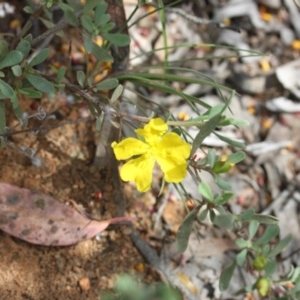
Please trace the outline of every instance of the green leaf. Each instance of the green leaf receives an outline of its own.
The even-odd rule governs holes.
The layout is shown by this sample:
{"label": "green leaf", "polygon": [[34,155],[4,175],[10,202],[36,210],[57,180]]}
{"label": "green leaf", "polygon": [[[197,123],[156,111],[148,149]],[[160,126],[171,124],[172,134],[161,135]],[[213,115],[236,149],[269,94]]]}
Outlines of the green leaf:
{"label": "green leaf", "polygon": [[22,75],[22,67],[21,69],[20,65],[16,65],[11,68],[14,75],[14,76],[18,77]]}
{"label": "green leaf", "polygon": [[211,133],[213,132],[218,125],[221,115],[216,115],[216,116],[212,118],[208,121],[205,124],[201,129],[199,133],[196,136],[193,143],[192,147],[191,156],[193,156],[196,151],[200,146],[205,138]]}
{"label": "green leaf", "polygon": [[207,162],[208,166],[213,167],[215,163],[216,159],[216,154],[215,149],[209,149],[208,151],[207,158]]}
{"label": "green leaf", "polygon": [[205,198],[211,202],[213,202],[214,198],[210,187],[207,183],[203,182],[201,182],[198,187],[198,190],[201,195]]}
{"label": "green leaf", "polygon": [[248,232],[248,239],[251,240],[252,240],[252,239],[255,235],[259,227],[259,223],[257,221],[253,220],[249,223]]}
{"label": "green leaf", "polygon": [[0,78],[6,77],[5,76],[5,75],[1,70],[0,72]]}
{"label": "green leaf", "polygon": [[33,87],[40,91],[44,93],[54,93],[55,91],[55,90],[52,83],[49,82],[49,81],[42,77],[41,76],[28,73],[25,73],[24,75],[26,79],[30,82]]}
{"label": "green leaf", "polygon": [[269,277],[275,272],[277,265],[275,261],[268,261],[268,262],[264,270],[265,274],[265,277]]}
{"label": "green leaf", "polygon": [[34,11],[33,10],[30,6],[25,6],[23,9],[23,11],[29,14],[33,14]]}
{"label": "green leaf", "polygon": [[[14,110],[16,108],[19,106],[17,95],[17,92],[16,94],[15,90],[11,98],[10,99],[11,102]],[[20,119],[21,124],[23,123]]]}
{"label": "green leaf", "polygon": [[92,46],[91,52],[96,58],[98,62],[113,62],[113,58],[109,53],[108,51],[99,46],[95,43],[93,43]]}
{"label": "green leaf", "polygon": [[108,90],[109,90],[113,89],[117,87],[119,83],[117,79],[113,78],[109,78],[111,79],[107,79],[102,81],[96,85],[97,89],[97,91]]}
{"label": "green leaf", "polygon": [[244,249],[242,248],[246,248],[248,247],[248,243],[245,239],[241,238],[237,238],[239,239],[236,239],[235,243],[239,248]]}
{"label": "green leaf", "polygon": [[0,63],[0,70],[4,68],[13,66],[18,64],[22,61],[23,57],[23,55],[20,51],[14,50],[12,51],[10,51],[5,57],[1,58]]}
{"label": "green leaf", "polygon": [[70,26],[78,27],[78,19],[73,10],[66,10],[64,13],[64,17],[68,24],[72,25]]}
{"label": "green leaf", "polygon": [[108,32],[115,28],[115,24],[111,22],[110,22],[106,24],[101,26],[101,32]]}
{"label": "green leaf", "polygon": [[85,15],[84,14],[81,18],[81,23],[84,28],[90,33],[92,33],[94,29],[94,24],[92,20],[89,16]]}
{"label": "green leaf", "polygon": [[58,83],[60,83],[64,76],[66,72],[66,67],[60,67],[57,73],[57,77],[56,79]]}
{"label": "green leaf", "polygon": [[4,96],[10,99],[14,96],[14,92],[13,88],[2,80],[0,78],[0,89]]}
{"label": "green leaf", "polygon": [[255,213],[253,209],[249,209],[243,213],[239,215],[238,216],[239,220],[243,222],[250,220],[251,218],[254,214]]}
{"label": "green leaf", "polygon": [[9,48],[7,42],[3,40],[0,40],[0,58],[1,58],[7,55],[9,51]]}
{"label": "green leaf", "polygon": [[216,199],[215,198],[213,202],[217,205],[223,205],[227,203],[234,194],[232,193],[224,193],[218,197]]}
{"label": "green leaf", "polygon": [[245,144],[236,140],[233,140],[224,136],[221,135],[215,132],[213,132],[219,139],[227,143],[232,146],[241,148],[245,148]]}
{"label": "green leaf", "polygon": [[191,211],[190,211],[183,221],[177,233],[176,240],[177,248],[180,253],[182,253],[187,249],[189,237],[191,233],[193,223],[196,217],[201,206],[202,205],[200,205],[196,207]]}
{"label": "green leaf", "polygon": [[87,36],[84,41],[84,46],[85,50],[89,53],[91,53],[91,52],[93,48],[93,41],[91,36]]}
{"label": "green leaf", "polygon": [[32,67],[41,63],[45,61],[49,55],[50,54],[50,50],[47,48],[46,48],[42,50],[38,53],[37,54],[29,63],[29,66]]}
{"label": "green leaf", "polygon": [[243,160],[244,160],[245,156],[245,153],[241,151],[237,152],[233,154],[230,155],[226,160],[227,162],[236,164]]}
{"label": "green leaf", "polygon": [[13,108],[14,112],[16,116],[19,120],[20,124],[23,128],[27,126],[28,122],[28,117],[26,118],[24,118],[24,112],[23,110],[18,103],[18,101],[16,107]]}
{"label": "green leaf", "polygon": [[258,246],[266,244],[271,240],[276,237],[279,233],[279,229],[278,225],[274,224],[276,225],[271,225],[267,227],[263,235],[257,240],[253,243],[254,245]]}
{"label": "green leaf", "polygon": [[110,101],[112,105],[121,95],[123,91],[123,86],[119,84],[114,91],[112,95]]}
{"label": "green leaf", "polygon": [[18,45],[17,44],[16,50],[21,52],[22,53],[24,58],[27,57],[31,49],[31,45],[27,40],[23,39],[23,41],[22,39]]}
{"label": "green leaf", "polygon": [[238,266],[243,266],[245,262],[246,256],[247,258],[248,248],[247,250],[246,248],[242,250],[236,257],[236,262]]}
{"label": "green leaf", "polygon": [[102,24],[105,24],[102,22],[102,18],[107,10],[108,6],[109,5],[105,2],[103,2],[97,6],[95,10],[95,14],[94,21],[96,26],[98,27]]}
{"label": "green leaf", "polygon": [[85,81],[85,74],[82,70],[78,70],[76,75],[77,77],[77,81],[82,88],[84,87]]}
{"label": "green leaf", "polygon": [[232,169],[234,166],[233,164],[228,162],[229,161],[217,161],[214,165],[212,169],[213,172],[217,174],[225,173]]}
{"label": "green leaf", "polygon": [[219,283],[219,287],[220,291],[224,291],[228,288],[229,284],[234,272],[236,266],[236,262],[234,261],[224,269],[221,274]]}
{"label": "green leaf", "polygon": [[101,1],[97,0],[87,0],[84,6],[83,13],[86,14],[90,13],[99,3]]}
{"label": "green leaf", "polygon": [[[98,24],[94,24],[98,27],[101,26],[109,22],[111,18],[112,17],[108,14],[103,14],[105,15],[102,15],[101,19],[96,23]],[[104,30],[108,27],[107,26],[103,27],[105,26],[101,27],[100,28],[100,33],[102,36],[102,32],[108,32]]]}
{"label": "green leaf", "polygon": [[206,208],[200,213],[200,214],[198,218],[200,221],[203,221],[207,216],[209,210]]}
{"label": "green leaf", "polygon": [[214,220],[212,222],[216,225],[222,228],[227,228],[225,229],[231,230],[233,227],[234,220],[234,216],[232,214],[228,213],[227,214],[219,215],[215,216]]}
{"label": "green leaf", "polygon": [[38,91],[28,88],[21,88],[23,89],[19,89],[18,92],[25,95],[26,96],[32,98],[40,98],[42,97],[42,93]]}
{"label": "green leaf", "polygon": [[261,224],[265,224],[269,225],[276,224],[278,223],[278,219],[276,217],[268,215],[256,214],[255,213],[252,217],[252,220],[256,220],[257,221]]}
{"label": "green leaf", "polygon": [[284,238],[285,239],[280,240],[280,242],[269,252],[268,257],[273,257],[277,255],[289,244],[292,239],[292,237],[293,236],[289,235]]}
{"label": "green leaf", "polygon": [[96,118],[96,130],[99,131],[100,131],[103,123],[104,117],[104,112],[102,111],[99,117]]}
{"label": "green leaf", "polygon": [[232,189],[231,185],[222,179],[221,178],[220,176],[216,176],[215,179],[215,181],[218,187],[224,190],[231,191]]}
{"label": "green leaf", "polygon": [[124,34],[117,33],[113,34],[107,33],[102,33],[101,31],[101,36],[105,39],[107,40],[114,45],[121,47],[122,47],[126,46],[130,44],[130,39],[128,35]]}

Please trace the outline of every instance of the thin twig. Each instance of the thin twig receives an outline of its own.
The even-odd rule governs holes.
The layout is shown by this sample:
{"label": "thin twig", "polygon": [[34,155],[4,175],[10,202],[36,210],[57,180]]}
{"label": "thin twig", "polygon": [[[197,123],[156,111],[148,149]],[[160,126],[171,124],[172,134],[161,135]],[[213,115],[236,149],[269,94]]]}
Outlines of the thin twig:
{"label": "thin twig", "polygon": [[67,27],[68,25],[69,24],[65,21],[62,21],[53,27],[49,29],[45,32],[31,41],[31,46],[34,46],[45,39],[59,31]]}

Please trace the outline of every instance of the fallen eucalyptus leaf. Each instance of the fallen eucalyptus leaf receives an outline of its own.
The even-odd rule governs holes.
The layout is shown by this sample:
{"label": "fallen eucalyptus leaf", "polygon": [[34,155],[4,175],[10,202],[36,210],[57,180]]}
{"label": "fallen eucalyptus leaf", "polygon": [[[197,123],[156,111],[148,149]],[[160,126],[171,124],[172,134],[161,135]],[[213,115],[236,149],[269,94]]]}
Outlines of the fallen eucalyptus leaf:
{"label": "fallen eucalyptus leaf", "polygon": [[0,183],[0,229],[7,233],[30,243],[49,246],[64,246],[74,244],[84,240],[90,239],[106,229],[109,224],[116,223],[123,221],[130,221],[130,218],[122,217],[101,221],[94,220],[89,218],[70,206],[60,202],[53,198],[42,193],[31,190],[18,187],[4,183]]}

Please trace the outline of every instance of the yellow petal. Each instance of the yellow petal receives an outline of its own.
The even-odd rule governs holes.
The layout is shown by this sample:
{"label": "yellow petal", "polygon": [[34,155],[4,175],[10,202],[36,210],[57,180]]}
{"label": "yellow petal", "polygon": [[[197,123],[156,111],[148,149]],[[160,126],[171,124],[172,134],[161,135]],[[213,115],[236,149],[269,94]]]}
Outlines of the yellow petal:
{"label": "yellow petal", "polygon": [[167,156],[159,154],[157,154],[156,159],[162,170],[164,174],[164,177],[167,182],[178,183],[182,181],[185,177],[187,172],[187,162],[185,159],[175,156]]}
{"label": "yellow petal", "polygon": [[176,133],[167,133],[163,138],[157,145],[156,150],[155,157],[163,172],[167,182],[172,182],[177,183],[183,180],[186,175],[187,171],[187,163],[186,159],[189,157],[191,149],[190,145],[182,140]]}
{"label": "yellow petal", "polygon": [[151,120],[148,124],[143,127],[145,128],[140,128],[136,130],[136,133],[144,137],[147,143],[151,145],[156,144],[160,139],[167,131],[168,130],[168,126],[165,122],[165,121],[160,118],[156,118]]}
{"label": "yellow petal", "polygon": [[153,157],[148,154],[145,154],[135,159],[133,159],[124,164],[122,168],[121,167],[120,175],[123,181],[133,181],[136,183],[138,191],[143,192],[147,191],[150,187],[152,182],[152,170],[154,166],[155,162],[155,161],[154,157]]}
{"label": "yellow petal", "polygon": [[160,142],[158,143],[156,148],[158,152],[165,153],[165,155],[172,156],[177,156],[186,159],[190,156],[191,146],[189,143],[187,143],[180,138],[176,133],[171,132],[166,134],[165,134]]}
{"label": "yellow petal", "polygon": [[117,160],[125,160],[135,155],[140,155],[145,153],[150,150],[150,146],[143,142],[137,139],[133,138],[126,138],[119,143],[113,142],[111,145],[114,151]]}

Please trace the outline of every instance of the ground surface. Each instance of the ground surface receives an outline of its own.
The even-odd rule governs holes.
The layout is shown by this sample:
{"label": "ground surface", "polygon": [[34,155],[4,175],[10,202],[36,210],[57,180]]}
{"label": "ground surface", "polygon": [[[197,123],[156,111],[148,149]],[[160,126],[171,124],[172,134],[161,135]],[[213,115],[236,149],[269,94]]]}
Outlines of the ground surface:
{"label": "ground surface", "polygon": [[[0,282],[1,299],[32,299],[36,300],[57,299],[62,300],[73,299],[98,299],[100,293],[112,287],[116,276],[121,273],[130,272],[138,274],[146,280],[149,271],[145,266],[142,258],[132,244],[129,237],[130,232],[126,226],[113,226],[96,239],[85,241],[73,246],[63,247],[45,247],[32,245],[0,232],[0,255],[1,259]],[[86,123],[68,125],[36,136],[29,134],[22,135],[24,139],[21,144],[25,147],[31,147],[37,151],[37,155],[41,158],[41,168],[32,166],[30,159],[18,151],[11,148],[1,149],[0,154],[1,168],[0,181],[17,186],[41,191],[63,202],[73,200],[96,218],[108,219],[115,215],[115,207],[110,167],[94,167],[90,155],[94,153],[89,147],[94,145],[94,130]],[[58,103],[57,112],[63,112],[68,120],[73,111],[62,107]],[[32,103],[29,99],[24,100],[29,110]],[[17,135],[12,141],[20,146]],[[43,105],[47,107],[48,100],[44,100]],[[97,194],[102,192],[102,198]]]}

